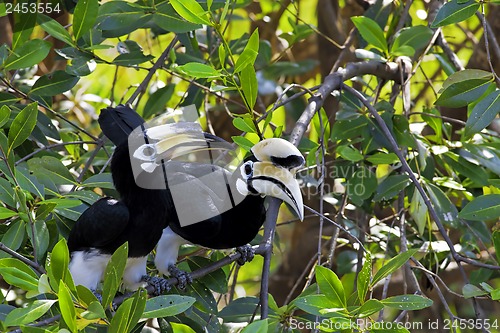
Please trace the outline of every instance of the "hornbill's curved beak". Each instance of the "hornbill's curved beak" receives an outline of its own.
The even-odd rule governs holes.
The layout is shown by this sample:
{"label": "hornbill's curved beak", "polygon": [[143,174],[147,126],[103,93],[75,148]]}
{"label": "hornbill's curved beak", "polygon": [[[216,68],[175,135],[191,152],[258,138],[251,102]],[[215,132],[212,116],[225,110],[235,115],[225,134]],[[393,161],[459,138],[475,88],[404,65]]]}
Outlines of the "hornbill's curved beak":
{"label": "hornbill's curved beak", "polygon": [[264,161],[253,163],[253,174],[247,181],[248,187],[263,195],[275,197],[282,200],[290,206],[302,222],[304,216],[304,209],[302,195],[299,184],[292,173],[287,169],[275,165],[271,162]]}

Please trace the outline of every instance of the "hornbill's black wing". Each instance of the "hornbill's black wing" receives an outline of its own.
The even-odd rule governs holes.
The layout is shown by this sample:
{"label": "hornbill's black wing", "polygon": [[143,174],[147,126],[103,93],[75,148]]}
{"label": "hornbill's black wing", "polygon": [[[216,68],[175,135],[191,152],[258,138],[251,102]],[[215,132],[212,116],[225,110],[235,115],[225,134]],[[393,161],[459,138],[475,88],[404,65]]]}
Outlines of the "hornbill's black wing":
{"label": "hornbill's black wing", "polygon": [[109,197],[105,197],[97,201],[86,210],[80,217],[73,228],[68,239],[68,247],[71,252],[83,250],[87,250],[91,248],[98,248],[112,254],[116,249],[109,248],[112,243],[123,233],[129,221],[129,212],[127,207],[121,202]]}

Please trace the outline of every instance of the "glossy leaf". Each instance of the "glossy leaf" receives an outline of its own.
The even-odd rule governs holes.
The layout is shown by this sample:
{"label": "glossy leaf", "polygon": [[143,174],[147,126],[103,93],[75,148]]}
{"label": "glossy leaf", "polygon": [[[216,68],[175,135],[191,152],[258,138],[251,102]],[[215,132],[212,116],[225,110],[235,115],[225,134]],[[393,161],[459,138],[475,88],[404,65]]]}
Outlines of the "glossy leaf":
{"label": "glossy leaf", "polygon": [[33,95],[46,96],[54,96],[65,92],[73,88],[79,80],[79,77],[70,75],[64,71],[56,71],[56,72],[44,75],[39,78],[35,83],[29,93],[29,94]]}
{"label": "glossy leaf", "polygon": [[356,162],[363,160],[363,155],[356,149],[350,146],[346,145],[342,145],[337,147],[337,153],[344,159],[349,161]]}
{"label": "glossy leaf", "polygon": [[11,285],[12,285],[27,291],[34,291],[38,290],[38,278],[32,269],[18,259],[10,258],[0,259],[0,273],[4,280]]}
{"label": "glossy leaf", "polygon": [[481,221],[497,219],[500,217],[500,194],[490,194],[477,197],[466,205],[460,212],[458,215],[461,218],[469,220],[477,221]]}
{"label": "glossy leaf", "polygon": [[13,15],[14,23],[12,39],[12,49],[17,50],[15,49],[27,42],[30,38],[34,28],[36,24],[37,13],[29,10],[23,12],[23,7],[26,5],[30,5],[31,0],[19,0],[14,3],[21,7],[19,11],[13,10],[11,12]]}
{"label": "glossy leaf", "polygon": [[488,292],[474,285],[470,284],[467,284],[463,286],[462,291],[464,298],[466,298],[466,299],[479,296],[483,296],[488,294]]}
{"label": "glossy leaf", "polygon": [[423,235],[424,230],[427,223],[427,218],[428,208],[425,203],[425,202],[419,192],[415,190],[412,197],[410,204],[409,213],[415,222],[417,226],[419,234]]}
{"label": "glossy leaf", "polygon": [[500,232],[499,230],[495,230],[492,234],[492,238],[495,250],[496,259],[500,264]]}
{"label": "glossy leaf", "polygon": [[253,66],[249,65],[242,70],[240,74],[241,84],[241,88],[243,92],[244,97],[247,102],[249,109],[253,109],[257,99],[258,91],[258,83],[255,70]]}
{"label": "glossy leaf", "polygon": [[0,128],[1,128],[9,121],[11,113],[11,109],[6,105],[2,105],[0,108]]}
{"label": "glossy leaf", "polygon": [[347,183],[347,189],[349,197],[353,199],[364,200],[369,198],[373,193],[377,187],[377,179],[375,175],[372,171],[367,168],[363,166],[358,169],[349,179]]}
{"label": "glossy leaf", "polygon": [[446,195],[440,188],[433,184],[427,183],[423,183],[426,187],[430,199],[439,217],[444,224],[454,226],[458,225],[457,218],[458,220],[458,211],[456,207],[450,200]]}
{"label": "glossy leaf", "polygon": [[464,137],[469,137],[474,134],[479,132],[488,126],[493,121],[500,111],[500,90],[496,90],[488,95],[482,99],[475,105],[470,114],[465,125]]}
{"label": "glossy leaf", "polygon": [[140,317],[144,319],[151,318],[158,318],[162,317],[173,316],[183,312],[190,308],[194,304],[196,300],[195,298],[187,296],[175,295],[161,295],[147,300],[144,312]]}
{"label": "glossy leaf", "polygon": [[124,243],[113,253],[104,273],[104,283],[103,287],[102,300],[101,304],[106,308],[111,305],[113,299],[120,285],[121,281],[125,268],[128,256],[128,243]]}
{"label": "glossy leaf", "polygon": [[32,132],[35,126],[38,112],[37,107],[37,103],[31,103],[24,108],[14,119],[10,128],[8,135],[8,145],[9,145],[7,154],[9,155],[12,150],[24,142],[29,136]]}
{"label": "glossy leaf", "polygon": [[98,0],[80,0],[77,4],[74,11],[73,20],[73,33],[76,40],[77,40],[93,27],[95,21],[98,13],[99,7]]}
{"label": "glossy leaf", "polygon": [[407,311],[412,310],[418,310],[423,309],[429,307],[433,304],[432,300],[423,296],[417,295],[400,295],[389,297],[381,301],[385,306],[397,309],[402,311],[405,310]]}
{"label": "glossy leaf", "polygon": [[72,297],[70,292],[68,288],[62,280],[59,286],[58,296],[60,311],[61,311],[61,315],[65,323],[69,330],[73,333],[77,333],[78,331],[76,321],[76,312]]}
{"label": "glossy leaf", "polygon": [[74,46],[75,44],[67,30],[58,22],[56,20],[49,17],[41,13],[38,13],[37,18],[37,22],[43,30],[49,34],[53,37],[66,43]]}
{"label": "glossy leaf", "polygon": [[7,219],[18,214],[18,213],[7,208],[3,207],[0,206],[0,219]]}
{"label": "glossy leaf", "polygon": [[73,290],[75,289],[73,283],[71,275],[68,268],[69,266],[69,252],[66,241],[65,239],[61,239],[54,247],[51,254],[50,261],[50,265],[47,269],[51,284],[53,288],[57,291],[61,281],[65,283],[66,286]]}
{"label": "glossy leaf", "polygon": [[374,276],[371,284],[372,288],[375,284],[395,271],[407,262],[419,249],[411,249],[405,252],[400,253],[388,261],[384,263],[384,264]]}
{"label": "glossy leaf", "polygon": [[365,261],[362,268],[357,277],[357,290],[359,301],[363,304],[369,289],[371,280],[372,272],[372,267],[371,256],[368,252],[365,255]]}
{"label": "glossy leaf", "polygon": [[[414,51],[425,47],[429,43],[432,36],[434,32],[426,26],[420,25],[402,29],[397,36],[393,43],[391,47],[391,53],[397,52],[397,51],[406,46],[408,46]],[[412,56],[413,54],[408,55]]]}
{"label": "glossy leaf", "polygon": [[244,137],[238,136],[233,136],[232,139],[238,146],[247,151],[251,151],[250,150],[254,145],[255,144],[248,139]]}
{"label": "glossy leaf", "polygon": [[234,323],[241,322],[249,322],[251,319],[259,303],[259,299],[255,297],[248,297],[241,297],[233,300],[219,312],[219,317],[223,319],[225,323],[226,322],[230,322]]}
{"label": "glossy leaf", "polygon": [[82,184],[82,186],[87,187],[97,187],[110,189],[114,189],[114,186],[112,180],[111,173],[103,173],[101,174],[97,174],[90,177],[85,180]]}
{"label": "glossy leaf", "polygon": [[337,305],[336,307],[346,307],[346,297],[343,285],[337,275],[331,270],[327,268],[321,266],[317,266],[315,276],[321,292],[326,295],[328,299]]}
{"label": "glossy leaf", "polygon": [[253,66],[257,57],[259,49],[259,34],[257,28],[252,34],[249,39],[243,51],[239,56],[234,69],[234,73],[238,73],[242,71],[245,67],[249,66]]}
{"label": "glossy leaf", "polygon": [[156,6],[157,10],[153,15],[153,21],[161,28],[167,31],[178,33],[183,33],[199,29],[202,27],[202,25],[186,21],[180,16],[168,2],[164,2]]}
{"label": "glossy leaf", "polygon": [[473,0],[462,2],[456,0],[452,0],[444,4],[439,10],[431,26],[433,28],[439,27],[460,22],[465,20],[474,15],[479,8],[480,3]]}
{"label": "glossy leaf", "polygon": [[16,326],[30,323],[34,321],[39,318],[46,313],[57,300],[35,300],[34,302],[23,308],[18,308],[11,311],[7,316],[4,322],[5,326]]}
{"label": "glossy leaf", "polygon": [[439,97],[434,104],[441,106],[454,107],[459,107],[464,106],[479,99],[488,88],[493,78],[492,74],[488,72],[480,70],[468,69],[455,73],[448,77],[444,84]]}
{"label": "glossy leaf", "polygon": [[250,118],[246,117],[246,118],[237,117],[233,119],[233,125],[238,129],[244,132],[251,133],[256,133],[257,131],[255,126],[253,122]]}
{"label": "glossy leaf", "polygon": [[2,67],[6,70],[12,70],[31,67],[41,62],[48,54],[51,48],[51,44],[45,41],[38,39],[34,39],[26,42],[18,47],[5,61],[0,67]]}
{"label": "glossy leaf", "polygon": [[373,199],[374,201],[387,200],[391,199],[396,196],[400,192],[406,188],[410,183],[408,176],[404,175],[392,175],[387,178],[379,184],[377,188],[376,193]]}
{"label": "glossy leaf", "polygon": [[217,78],[221,76],[220,72],[210,66],[203,64],[195,62],[191,62],[184,65],[176,67],[175,69],[180,72],[192,77],[201,78]]}
{"label": "glossy leaf", "polygon": [[367,157],[366,158],[367,161],[375,165],[386,164],[392,164],[397,163],[400,161],[396,154],[394,153],[384,153],[380,152],[374,154]]}
{"label": "glossy leaf", "polygon": [[340,312],[344,310],[344,306],[339,306],[338,302],[333,301],[326,296],[322,294],[317,294],[300,297],[294,300],[293,305],[302,310],[308,313],[319,316],[330,317],[337,317]]}
{"label": "glossy leaf", "polygon": [[[15,251],[19,249],[22,244],[25,237],[25,222],[18,220],[11,224],[9,228],[2,238],[2,243],[6,246]],[[10,256],[6,253],[2,252],[0,254],[0,258]]]}
{"label": "glossy leaf", "polygon": [[264,319],[262,320],[258,320],[253,322],[244,328],[241,332],[244,333],[267,333],[268,331],[268,319]]}
{"label": "glossy leaf", "polygon": [[358,16],[356,17],[352,17],[351,19],[361,35],[365,41],[382,51],[387,52],[388,48],[384,33],[378,24],[373,20],[367,17],[363,16]]}
{"label": "glossy leaf", "polygon": [[173,7],[179,15],[187,21],[197,24],[204,24],[210,26],[212,25],[209,19],[206,11],[194,0],[171,0],[170,2]]}
{"label": "glossy leaf", "polygon": [[147,295],[146,290],[142,289],[137,291],[134,297],[128,299],[123,303],[121,304],[111,322],[109,330],[110,333],[126,333],[131,332],[134,327],[137,323],[144,309],[146,302]]}
{"label": "glossy leaf", "polygon": [[384,304],[380,301],[375,299],[370,299],[364,303],[358,310],[357,314],[358,318],[365,318],[377,312],[378,312],[384,308]]}
{"label": "glossy leaf", "polygon": [[175,90],[175,84],[168,84],[168,85],[155,91],[148,99],[145,106],[143,111],[142,116],[147,119],[154,115],[162,114],[166,109],[167,102],[171,99]]}

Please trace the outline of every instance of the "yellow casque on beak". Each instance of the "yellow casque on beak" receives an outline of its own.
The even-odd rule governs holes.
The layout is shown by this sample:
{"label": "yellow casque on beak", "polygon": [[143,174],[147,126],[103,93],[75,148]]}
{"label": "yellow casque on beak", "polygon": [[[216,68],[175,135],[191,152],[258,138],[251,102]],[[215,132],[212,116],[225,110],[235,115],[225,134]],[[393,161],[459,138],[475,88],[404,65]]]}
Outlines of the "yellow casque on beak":
{"label": "yellow casque on beak", "polygon": [[282,200],[290,206],[302,222],[304,216],[304,211],[302,195],[299,185],[293,174],[289,170],[275,165],[271,162],[255,162],[253,165],[253,174],[247,181],[248,185],[255,189],[260,194],[277,198]]}

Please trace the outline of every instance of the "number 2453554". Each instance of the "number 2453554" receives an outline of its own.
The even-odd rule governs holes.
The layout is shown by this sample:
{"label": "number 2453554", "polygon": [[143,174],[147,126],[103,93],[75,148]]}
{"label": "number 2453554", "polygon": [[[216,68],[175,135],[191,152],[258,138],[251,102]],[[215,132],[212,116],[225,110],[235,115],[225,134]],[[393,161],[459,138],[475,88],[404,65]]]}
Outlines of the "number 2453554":
{"label": "number 2453554", "polygon": [[49,2],[45,3],[16,3],[18,4],[7,3],[5,4],[6,8],[6,14],[15,13],[22,13],[24,14],[29,13],[44,13],[48,14],[55,13],[60,13],[61,11],[59,2],[54,4]]}

